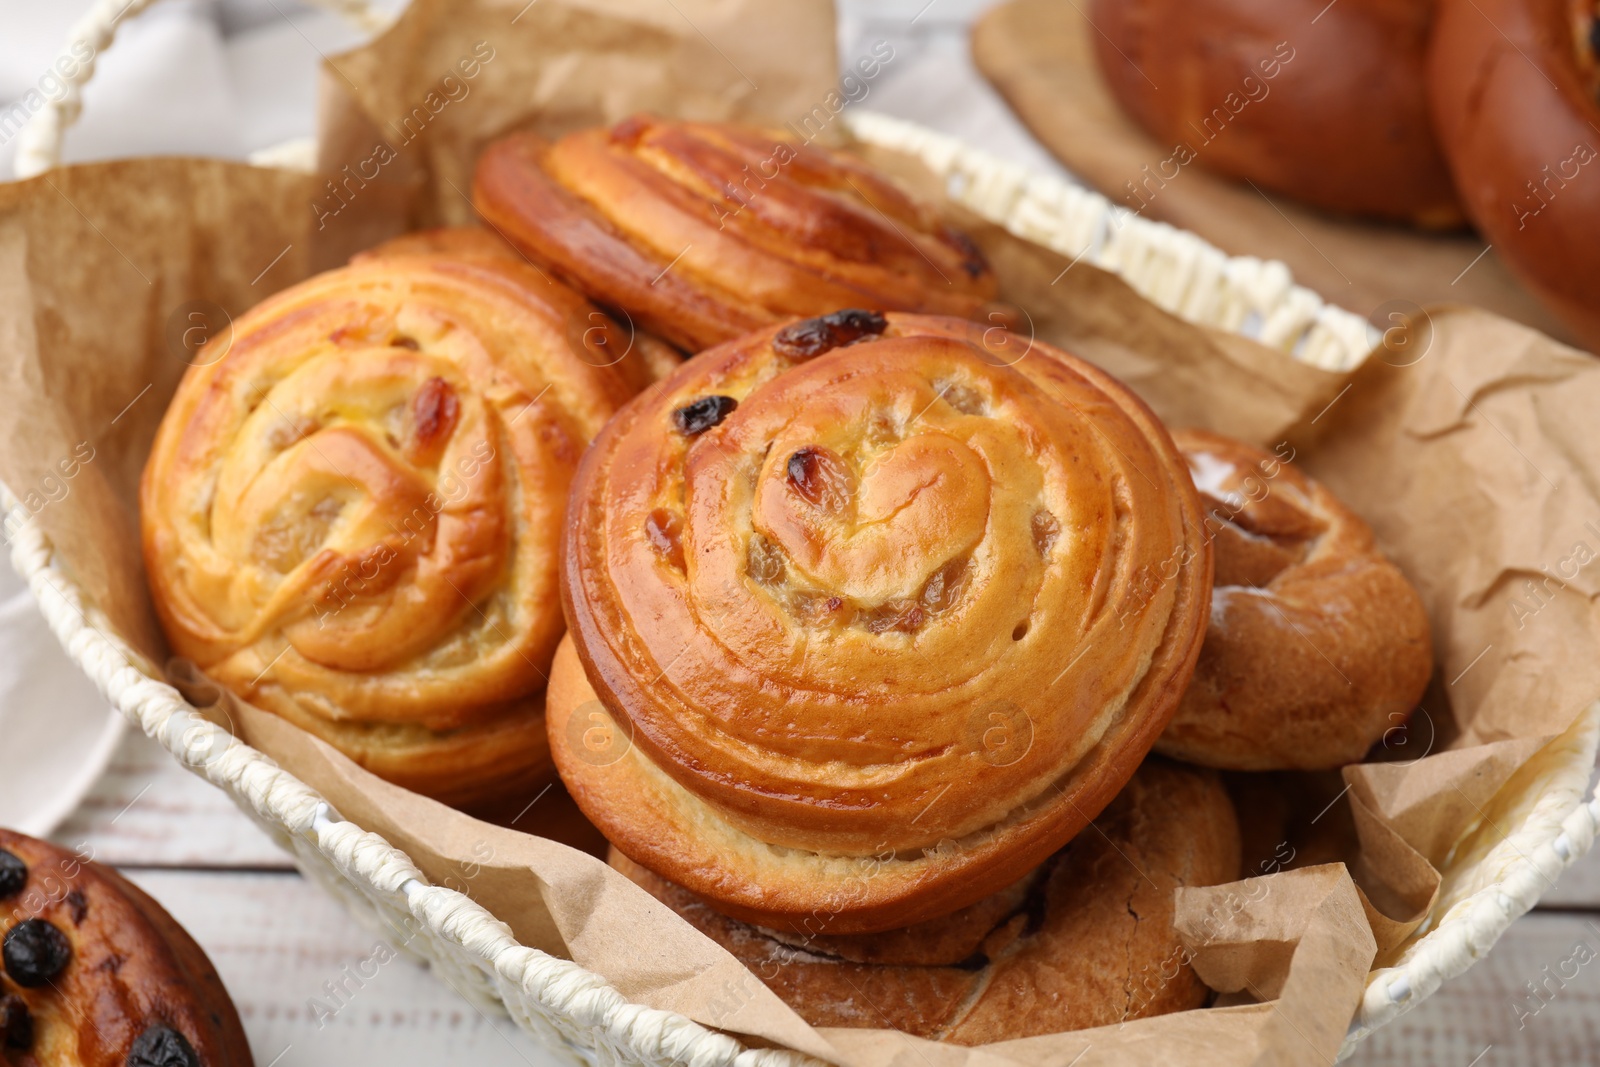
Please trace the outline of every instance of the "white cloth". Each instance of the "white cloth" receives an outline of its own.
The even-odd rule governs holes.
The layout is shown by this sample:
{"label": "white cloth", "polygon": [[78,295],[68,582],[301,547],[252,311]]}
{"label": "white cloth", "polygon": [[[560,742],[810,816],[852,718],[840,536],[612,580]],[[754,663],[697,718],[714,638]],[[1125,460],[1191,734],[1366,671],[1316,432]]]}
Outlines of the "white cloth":
{"label": "white cloth", "polygon": [[[99,57],[95,76],[84,90],[82,118],[65,134],[64,161],[75,162],[137,155],[178,154],[242,159],[255,151],[314,132],[316,71],[322,56],[348,48],[362,37],[339,17],[287,0],[165,0],[120,25],[116,42]],[[0,105],[0,112],[27,98],[30,91],[51,92],[50,68],[90,0],[0,0]],[[8,127],[0,128],[0,178],[12,178],[16,137]],[[378,6],[394,10],[397,0],[386,0]]]}

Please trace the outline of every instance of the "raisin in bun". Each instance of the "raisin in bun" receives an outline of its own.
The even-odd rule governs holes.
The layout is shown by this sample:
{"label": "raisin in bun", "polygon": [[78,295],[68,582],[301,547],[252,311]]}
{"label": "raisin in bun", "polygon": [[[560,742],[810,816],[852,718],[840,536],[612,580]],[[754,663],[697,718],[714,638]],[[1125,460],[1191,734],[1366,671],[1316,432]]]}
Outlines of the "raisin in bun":
{"label": "raisin in bun", "polygon": [[581,130],[549,144],[533,134],[517,133],[490,144],[477,165],[473,200],[482,216],[526,254],[605,307],[622,310],[637,324],[691,353],[785,319],[851,307],[973,316],[996,294],[995,276],[972,242],[878,171],[844,153],[798,141],[787,131],[636,116],[611,127]]}
{"label": "raisin in bun", "polygon": [[[1210,560],[1196,495],[1180,456],[1155,416],[1119,381],[1066,353],[952,318],[850,311],[764,330],[704,353],[620,411],[585,458],[575,483],[563,549],[563,595],[571,630],[552,671],[549,728],[558,769],[581,808],[626,856],[743,920],[783,927],[827,911],[837,932],[878,931],[951,913],[1013,883],[1081,831],[1132,775],[1188,683],[1209,604]],[[1168,579],[1135,595],[1135,574],[1162,571]],[[608,720],[628,744],[613,751]]]}
{"label": "raisin in bun", "polygon": [[1331,769],[1359,761],[1386,732],[1405,723],[1423,695],[1434,667],[1429,624],[1419,595],[1397,567],[1378,550],[1370,527],[1324,487],[1280,457],[1217,434],[1182,429],[1174,433],[1207,509],[1206,525],[1214,540],[1215,577],[1209,623],[1192,684],[1156,749],[1167,755],[1205,765],[1236,770]]}
{"label": "raisin in bun", "polygon": [[627,344],[623,332],[580,297],[521,263],[485,264],[443,255],[394,253],[313,277],[270,298],[234,321],[232,335],[203,348],[178,388],[155,440],[140,485],[144,556],[155,607],[173,650],[239,696],[318,735],[381,777],[458,806],[474,807],[522,794],[551,777],[542,715],[547,671],[563,627],[558,596],[557,549],[570,479],[589,440],[635,387],[610,356]]}
{"label": "raisin in bun", "polygon": [[1233,807],[1216,773],[1156,759],[1146,762],[1088,831],[1012,885],[949,916],[894,931],[856,936],[829,934],[824,915],[806,932],[780,932],[729,919],[697,897],[612,851],[612,864],[737,958],[813,1026],[892,1028],[926,1038],[973,1045],[1106,1025],[1204,1006],[1211,993],[1193,970],[1173,927],[1176,888],[1222,884],[1239,876],[1240,838]]}
{"label": "raisin in bun", "polygon": [[114,871],[32,838],[0,829],[0,932],[3,936],[4,977],[0,979],[0,1060],[21,1067],[124,1067],[149,1064],[164,1067],[250,1067],[253,1061],[235,1008],[214,968],[198,945],[157,903]]}
{"label": "raisin in bun", "polygon": [[1331,212],[1437,228],[1460,226],[1463,216],[1429,119],[1424,62],[1433,0],[1166,0],[1094,0],[1089,8],[1098,65],[1117,102],[1169,153],[1186,145],[1199,165]]}
{"label": "raisin in bun", "polygon": [[1591,351],[1600,351],[1600,123],[1600,7],[1591,0],[1440,0],[1430,55],[1430,89],[1434,122],[1471,220],[1515,272],[1573,331]]}

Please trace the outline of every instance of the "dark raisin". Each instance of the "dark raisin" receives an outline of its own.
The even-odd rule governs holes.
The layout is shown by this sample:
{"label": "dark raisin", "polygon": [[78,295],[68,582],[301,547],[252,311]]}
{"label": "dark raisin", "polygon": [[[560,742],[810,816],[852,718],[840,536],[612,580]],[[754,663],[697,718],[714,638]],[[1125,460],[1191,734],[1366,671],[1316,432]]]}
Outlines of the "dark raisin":
{"label": "dark raisin", "polygon": [[81,889],[75,887],[67,894],[65,901],[75,926],[81,926],[89,914],[89,905],[87,899]]}
{"label": "dark raisin", "polygon": [[0,997],[0,1044],[7,1048],[18,1050],[26,1050],[32,1046],[34,1034],[33,1021],[26,1003],[18,995],[8,993]]}
{"label": "dark raisin", "polygon": [[853,606],[838,596],[819,593],[800,592],[794,595],[790,602],[791,609],[801,622],[814,626],[837,625],[847,625],[854,620],[856,612]]}
{"label": "dark raisin", "polygon": [[843,460],[829,449],[815,446],[806,446],[793,453],[786,463],[786,477],[793,490],[810,504],[830,514],[842,511],[849,502],[851,494],[848,472]]}
{"label": "dark raisin", "polygon": [[399,335],[390,340],[389,345],[395,347],[416,351],[420,350],[420,345],[414,338],[403,335]]}
{"label": "dark raisin", "polygon": [[780,330],[773,339],[773,349],[781,355],[794,359],[811,359],[833,349],[849,345],[882,334],[888,325],[885,316],[876,312],[857,309],[847,309],[819,317],[798,321]]}
{"label": "dark raisin", "polygon": [[988,272],[989,266],[983,253],[967,234],[950,226],[946,225],[941,227],[939,237],[962,256],[962,268],[971,278],[977,278]]}
{"label": "dark raisin", "polygon": [[609,139],[612,143],[632,148],[637,145],[646,131],[650,128],[652,121],[647,115],[637,114],[620,121],[609,130]]}
{"label": "dark raisin", "polygon": [[865,626],[871,633],[878,634],[893,631],[912,633],[920,629],[927,620],[927,613],[920,605],[908,600],[898,600],[887,602],[865,613]]}
{"label": "dark raisin", "polygon": [[187,1039],[178,1031],[163,1025],[154,1025],[147,1029],[135,1039],[126,1059],[127,1067],[200,1067],[197,1054]]}
{"label": "dark raisin", "polygon": [[673,414],[673,422],[679,432],[691,436],[699,434],[721,423],[737,406],[737,401],[731,397],[719,395],[703,397],[675,410]]}
{"label": "dark raisin", "polygon": [[28,875],[28,869],[25,863],[17,856],[9,851],[0,849],[0,900],[17,894],[24,888]]}
{"label": "dark raisin", "polygon": [[459,402],[455,389],[443,378],[433,377],[422,383],[413,397],[411,406],[416,439],[423,448],[433,447],[447,438],[453,432],[459,416]]}
{"label": "dark raisin", "polygon": [[5,935],[3,945],[3,961],[6,972],[17,984],[25,988],[41,987],[62,972],[71,960],[72,953],[70,943],[64,934],[49,922],[41,919],[27,919],[11,928]]}
{"label": "dark raisin", "polygon": [[659,508],[654,510],[646,517],[645,532],[652,546],[665,561],[680,571],[685,569],[686,564],[681,542],[682,530],[682,520],[675,512]]}

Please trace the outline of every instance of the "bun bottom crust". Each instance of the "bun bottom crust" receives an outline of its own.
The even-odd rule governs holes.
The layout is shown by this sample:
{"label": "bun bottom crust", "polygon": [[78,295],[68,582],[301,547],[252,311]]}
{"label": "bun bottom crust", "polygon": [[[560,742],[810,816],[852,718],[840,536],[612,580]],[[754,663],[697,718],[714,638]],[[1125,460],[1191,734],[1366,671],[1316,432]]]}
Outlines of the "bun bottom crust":
{"label": "bun bottom crust", "polygon": [[361,767],[392,783],[458,809],[473,810],[525,798],[555,779],[545,723],[543,693],[511,704],[504,713],[485,722],[449,731],[436,731],[413,725],[332,721],[300,707],[290,695],[278,700],[264,691],[253,696],[250,701],[337,748]]}
{"label": "bun bottom crust", "polygon": [[1204,1006],[1211,993],[1191,968],[1173,928],[1175,888],[1220,884],[1238,877],[1240,849],[1238,822],[1225,788],[1216,773],[1154,759],[1147,761],[1095,823],[1033,872],[1011,886],[952,915],[880,934],[830,934],[827,916],[815,916],[807,932],[779,932],[727,918],[688,891],[642,868],[613,848],[610,863],[735,957],[813,1026],[893,1028],[921,1037],[968,1045],[1081,1029]]}

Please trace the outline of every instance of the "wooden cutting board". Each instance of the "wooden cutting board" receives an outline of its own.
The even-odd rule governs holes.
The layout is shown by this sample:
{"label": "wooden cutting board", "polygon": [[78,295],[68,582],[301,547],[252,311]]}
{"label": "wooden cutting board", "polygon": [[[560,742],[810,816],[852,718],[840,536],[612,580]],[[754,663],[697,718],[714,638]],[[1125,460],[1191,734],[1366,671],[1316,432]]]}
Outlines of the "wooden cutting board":
{"label": "wooden cutting board", "polygon": [[[1172,146],[1161,146],[1123,113],[1100,78],[1091,41],[1096,32],[1082,9],[1087,0],[1009,0],[987,11],[973,27],[973,61],[1040,141],[1076,175],[1122,206],[1197,234],[1228,253],[1284,261],[1298,281],[1341,307],[1371,317],[1378,326],[1389,326],[1388,311],[1407,304],[1473,303],[1571,343],[1571,334],[1513,278],[1497,255],[1475,234],[1436,235],[1331,217],[1189,164],[1174,178],[1140,196],[1127,189],[1174,154]],[[1313,47],[1314,27],[1309,27],[1305,47]]]}

